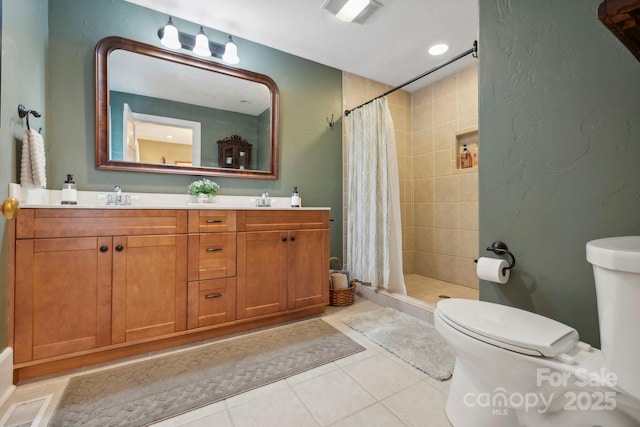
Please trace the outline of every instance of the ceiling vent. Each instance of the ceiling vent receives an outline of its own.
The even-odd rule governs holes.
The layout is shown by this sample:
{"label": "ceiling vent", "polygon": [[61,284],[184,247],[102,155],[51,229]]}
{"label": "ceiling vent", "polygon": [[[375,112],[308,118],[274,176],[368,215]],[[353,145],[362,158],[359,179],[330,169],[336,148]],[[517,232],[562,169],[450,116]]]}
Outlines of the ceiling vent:
{"label": "ceiling vent", "polygon": [[378,9],[384,5],[374,0],[325,0],[322,6],[322,8],[328,11],[342,20],[346,22],[352,22],[362,24]]}

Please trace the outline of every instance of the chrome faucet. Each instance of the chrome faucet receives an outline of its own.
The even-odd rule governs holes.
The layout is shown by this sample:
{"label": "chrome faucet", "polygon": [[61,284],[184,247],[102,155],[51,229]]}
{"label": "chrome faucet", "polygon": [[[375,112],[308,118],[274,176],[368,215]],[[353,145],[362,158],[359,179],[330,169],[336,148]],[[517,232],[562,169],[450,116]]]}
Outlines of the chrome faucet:
{"label": "chrome faucet", "polygon": [[269,192],[267,191],[266,191],[262,193],[261,197],[256,199],[256,207],[270,207],[271,204]]}
{"label": "chrome faucet", "polygon": [[115,197],[114,204],[118,205],[122,204],[122,191],[120,186],[119,185],[115,185],[113,190],[115,194]]}
{"label": "chrome faucet", "polygon": [[[123,201],[121,186],[117,185],[113,188],[114,194],[106,194],[106,200],[107,198],[106,204],[110,206],[127,206],[131,204],[131,196],[127,194]],[[138,197],[140,196],[135,196]]]}

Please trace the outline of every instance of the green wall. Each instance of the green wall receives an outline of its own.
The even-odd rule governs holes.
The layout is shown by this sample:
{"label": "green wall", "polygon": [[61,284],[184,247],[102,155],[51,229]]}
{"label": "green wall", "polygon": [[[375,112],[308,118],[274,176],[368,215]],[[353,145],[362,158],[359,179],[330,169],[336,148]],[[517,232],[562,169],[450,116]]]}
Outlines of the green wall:
{"label": "green wall", "polygon": [[[46,85],[47,25],[47,0],[3,0],[2,5],[2,66],[0,120],[0,203],[8,196],[8,184],[16,181],[17,167],[17,153],[21,153],[21,143],[26,122],[19,118],[17,111],[18,104],[24,104],[27,108],[39,111],[45,118],[48,113],[45,100]],[[2,217],[0,221],[0,285],[0,349],[7,347],[8,315],[8,249],[9,245],[8,222]],[[29,122],[32,127],[44,127],[44,120],[31,117]],[[47,136],[45,128],[42,132]]]}
{"label": "green wall", "polygon": [[503,286],[483,281],[480,285],[480,298],[538,312],[575,327],[583,340],[597,346],[599,342],[595,289],[591,266],[585,259],[585,243],[595,238],[640,234],[640,64],[595,17],[600,0],[480,0],[479,95],[479,131],[482,150],[479,174],[480,254],[494,240],[505,241],[518,259],[508,284]]}
{"label": "green wall", "polygon": [[[60,188],[67,173],[74,174],[79,190],[111,191],[115,184],[120,184],[125,192],[154,192],[185,193],[187,184],[195,177],[142,173],[99,171],[95,169],[94,130],[94,49],[97,42],[104,37],[116,35],[159,46],[157,30],[166,23],[168,16],[121,0],[49,0],[49,20],[48,113],[46,121],[48,148],[48,179],[50,188]],[[331,206],[331,255],[342,255],[342,190],[341,133],[328,127],[325,118],[341,111],[341,71],[235,37],[241,60],[239,67],[268,75],[273,78],[280,90],[280,171],[278,180],[265,180],[214,178],[221,186],[220,194],[254,196],[268,190],[272,196],[289,196],[294,185],[298,186],[306,206]],[[173,22],[180,30],[196,34],[199,25],[174,18]],[[209,28],[204,29],[211,39],[220,42],[226,41],[226,35]]]}

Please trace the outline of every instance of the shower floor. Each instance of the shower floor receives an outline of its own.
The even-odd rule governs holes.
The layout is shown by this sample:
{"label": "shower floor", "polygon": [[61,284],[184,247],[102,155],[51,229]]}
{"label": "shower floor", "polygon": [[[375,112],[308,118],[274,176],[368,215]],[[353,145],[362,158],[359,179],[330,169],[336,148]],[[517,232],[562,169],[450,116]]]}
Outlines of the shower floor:
{"label": "shower floor", "polygon": [[441,296],[447,296],[451,298],[455,298],[478,299],[478,290],[468,287],[454,284],[436,279],[414,274],[405,274],[404,277],[407,294],[409,296],[434,305],[441,299]]}

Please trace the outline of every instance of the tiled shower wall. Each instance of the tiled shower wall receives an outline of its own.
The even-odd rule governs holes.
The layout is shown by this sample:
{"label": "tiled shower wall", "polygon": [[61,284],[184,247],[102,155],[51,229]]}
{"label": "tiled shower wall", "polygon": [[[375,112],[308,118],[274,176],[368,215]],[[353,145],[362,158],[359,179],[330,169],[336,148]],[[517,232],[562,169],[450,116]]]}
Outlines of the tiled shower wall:
{"label": "tiled shower wall", "polygon": [[412,216],[407,218],[412,222],[412,256],[405,256],[404,271],[476,288],[478,283],[473,260],[478,257],[478,180],[477,167],[470,169],[460,169],[457,154],[456,135],[478,131],[478,102],[477,61],[473,62],[465,68],[412,93],[412,129],[413,195]]}
{"label": "tiled shower wall", "polygon": [[[403,238],[403,268],[405,274],[413,273],[476,288],[478,284],[473,261],[478,255],[478,211],[477,168],[460,170],[456,158],[456,134],[477,130],[477,65],[475,61],[466,68],[415,92],[398,91],[387,97],[395,127],[399,172]],[[343,106],[352,108],[390,89],[391,87],[356,75],[343,72]],[[348,180],[347,155],[348,132],[343,118],[344,229],[345,233],[343,246],[346,253],[347,185]]]}

